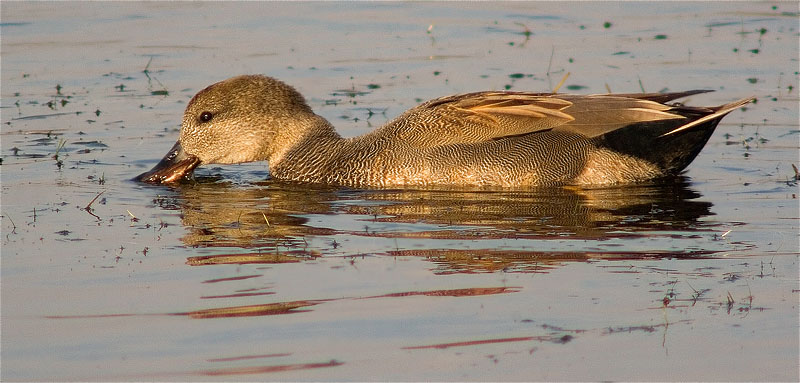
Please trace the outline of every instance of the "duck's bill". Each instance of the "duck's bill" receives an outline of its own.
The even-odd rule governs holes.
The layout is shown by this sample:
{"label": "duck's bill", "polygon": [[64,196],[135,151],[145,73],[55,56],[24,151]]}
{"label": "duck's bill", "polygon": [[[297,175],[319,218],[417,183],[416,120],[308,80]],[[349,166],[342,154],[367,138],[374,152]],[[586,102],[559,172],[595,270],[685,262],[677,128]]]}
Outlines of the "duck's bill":
{"label": "duck's bill", "polygon": [[185,153],[179,140],[169,151],[160,162],[153,167],[150,171],[143,173],[133,179],[136,181],[158,184],[176,183],[189,177],[197,166],[202,162],[195,156]]}

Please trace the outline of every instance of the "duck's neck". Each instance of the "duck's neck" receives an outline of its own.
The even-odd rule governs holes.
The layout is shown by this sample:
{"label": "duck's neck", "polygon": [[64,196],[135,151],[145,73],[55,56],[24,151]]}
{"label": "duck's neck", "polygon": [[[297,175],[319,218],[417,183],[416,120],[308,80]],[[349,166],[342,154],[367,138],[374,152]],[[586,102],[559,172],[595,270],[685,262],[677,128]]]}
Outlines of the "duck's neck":
{"label": "duck's neck", "polygon": [[325,174],[328,162],[337,157],[346,140],[341,137],[330,123],[322,117],[315,115],[298,123],[303,128],[294,130],[293,134],[276,138],[285,144],[274,151],[269,161],[270,172],[272,176],[279,179],[314,182],[322,182],[318,178]]}

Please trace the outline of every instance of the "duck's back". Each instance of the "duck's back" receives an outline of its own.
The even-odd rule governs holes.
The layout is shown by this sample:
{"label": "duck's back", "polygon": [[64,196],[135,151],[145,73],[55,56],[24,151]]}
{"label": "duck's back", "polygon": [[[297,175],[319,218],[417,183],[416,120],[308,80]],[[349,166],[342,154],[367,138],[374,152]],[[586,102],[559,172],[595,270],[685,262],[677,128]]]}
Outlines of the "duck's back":
{"label": "duck's back", "polygon": [[[715,108],[701,108],[664,104],[669,101],[704,91],[690,91],[669,94],[599,95],[586,96],[513,92],[482,92],[445,97],[429,101],[408,111],[381,128],[367,135],[331,145],[325,155],[315,155],[312,145],[296,150],[295,169],[283,174],[304,174],[299,180],[361,186],[449,185],[524,186],[566,184],[601,184],[634,182],[677,174],[693,160],[705,144],[719,121],[726,113],[750,101],[745,100]],[[303,158],[309,156],[317,158],[312,165]]]}

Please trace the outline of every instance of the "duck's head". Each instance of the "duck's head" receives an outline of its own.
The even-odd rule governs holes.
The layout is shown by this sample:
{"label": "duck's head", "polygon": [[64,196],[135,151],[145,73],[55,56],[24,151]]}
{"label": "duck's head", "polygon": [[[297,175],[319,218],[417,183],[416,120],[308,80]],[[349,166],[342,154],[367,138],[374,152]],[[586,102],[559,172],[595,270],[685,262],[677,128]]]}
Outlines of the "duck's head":
{"label": "duck's head", "polygon": [[313,119],[314,114],[301,95],[293,88],[275,79],[259,75],[246,75],[232,78],[214,84],[196,94],[186,107],[182,123],[179,140],[153,169],[138,176],[134,180],[151,183],[172,183],[188,178],[197,166],[204,164],[229,164],[256,161],[268,161],[279,160],[285,152],[304,132],[305,122]]}

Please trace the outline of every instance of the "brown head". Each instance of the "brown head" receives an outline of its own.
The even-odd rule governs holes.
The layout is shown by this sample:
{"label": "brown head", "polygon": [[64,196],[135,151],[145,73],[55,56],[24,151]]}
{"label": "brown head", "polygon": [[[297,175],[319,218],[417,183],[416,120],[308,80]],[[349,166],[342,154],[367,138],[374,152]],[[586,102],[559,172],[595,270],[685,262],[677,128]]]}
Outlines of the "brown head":
{"label": "brown head", "polygon": [[316,117],[301,95],[293,88],[275,79],[259,75],[247,75],[230,78],[212,85],[197,93],[188,104],[184,114],[179,140],[159,164],[150,171],[135,177],[139,181],[153,183],[169,183],[179,181],[189,176],[196,167],[202,164],[229,164],[256,161],[279,161],[283,155],[306,131]]}

